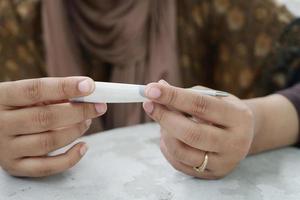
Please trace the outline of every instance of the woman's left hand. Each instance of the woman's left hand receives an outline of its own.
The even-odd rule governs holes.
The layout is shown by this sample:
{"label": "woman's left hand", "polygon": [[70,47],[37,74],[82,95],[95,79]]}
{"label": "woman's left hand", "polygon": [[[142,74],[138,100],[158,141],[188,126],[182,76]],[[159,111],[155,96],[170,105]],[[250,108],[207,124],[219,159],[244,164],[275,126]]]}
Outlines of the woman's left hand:
{"label": "woman's left hand", "polygon": [[[254,137],[254,116],[250,108],[238,98],[231,95],[223,98],[201,95],[184,89],[171,86],[161,80],[159,83],[152,83],[147,86],[145,90],[145,95],[152,101],[144,103],[144,109],[151,118],[160,124],[161,128],[161,151],[174,168],[186,174],[200,178],[207,179],[218,179],[227,175],[247,156]],[[193,169],[202,165],[205,159],[205,153],[208,157],[208,163],[204,172],[199,172]]]}

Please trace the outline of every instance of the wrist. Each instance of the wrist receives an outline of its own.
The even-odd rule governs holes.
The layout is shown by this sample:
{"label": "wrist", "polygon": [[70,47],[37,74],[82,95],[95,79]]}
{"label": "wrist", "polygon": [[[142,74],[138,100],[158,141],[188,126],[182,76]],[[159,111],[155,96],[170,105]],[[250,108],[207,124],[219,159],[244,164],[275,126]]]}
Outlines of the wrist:
{"label": "wrist", "polygon": [[293,145],[297,143],[298,139],[298,134],[299,130],[298,125],[299,125],[298,116],[295,108],[291,102],[286,98],[281,95],[276,94],[261,98],[251,99],[244,101],[249,107],[252,110],[255,122],[254,123],[254,135],[252,143],[249,154],[253,154],[277,148],[280,148]]}
{"label": "wrist", "polygon": [[261,103],[263,100],[263,98],[253,98],[255,99],[251,99],[243,100],[244,103],[249,107],[253,114],[254,122],[254,128],[253,126],[254,131],[252,143],[249,152],[249,154],[252,154],[258,151],[257,143],[255,142],[255,138],[257,138],[260,133],[262,128],[262,124],[264,124],[265,118],[261,107]]}

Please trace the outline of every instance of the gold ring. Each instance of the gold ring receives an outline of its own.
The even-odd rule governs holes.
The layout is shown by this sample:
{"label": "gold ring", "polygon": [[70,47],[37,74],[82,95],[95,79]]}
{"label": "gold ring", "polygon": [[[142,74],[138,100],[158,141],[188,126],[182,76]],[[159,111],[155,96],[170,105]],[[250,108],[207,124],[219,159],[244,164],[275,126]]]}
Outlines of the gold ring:
{"label": "gold ring", "polygon": [[209,154],[205,153],[205,157],[203,163],[199,166],[197,167],[193,167],[194,170],[199,173],[203,173],[206,169],[208,162],[208,155]]}

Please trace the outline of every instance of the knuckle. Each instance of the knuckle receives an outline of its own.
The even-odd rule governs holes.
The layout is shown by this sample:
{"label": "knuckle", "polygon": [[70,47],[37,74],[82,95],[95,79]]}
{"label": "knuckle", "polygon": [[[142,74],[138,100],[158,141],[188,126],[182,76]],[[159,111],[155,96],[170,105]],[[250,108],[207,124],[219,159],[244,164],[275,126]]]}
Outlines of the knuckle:
{"label": "knuckle", "polygon": [[251,143],[251,140],[247,139],[249,138],[243,137],[239,139],[238,139],[233,148],[233,151],[236,152],[236,154],[235,152],[237,158],[241,159],[245,158],[249,151]]}
{"label": "knuckle", "polygon": [[79,157],[75,156],[77,157],[73,156],[68,156],[67,159],[66,167],[67,169],[71,168],[76,164],[79,159]]}
{"label": "knuckle", "polygon": [[168,97],[167,102],[169,105],[174,105],[176,103],[178,95],[178,92],[175,88],[171,88],[173,89],[170,89]]}
{"label": "knuckle", "polygon": [[169,150],[171,155],[172,155],[175,160],[183,161],[181,160],[183,160],[185,156],[181,148],[176,145],[175,147],[171,147],[173,148]]}
{"label": "knuckle", "polygon": [[227,163],[223,163],[227,165],[227,166],[222,168],[222,170],[211,171],[210,175],[212,179],[217,180],[225,178],[225,177],[231,173],[234,169],[235,168],[231,165],[233,164]]}
{"label": "knuckle", "polygon": [[18,161],[16,160],[10,160],[8,161],[4,164],[2,165],[1,163],[1,167],[4,171],[12,176],[17,177],[25,177],[26,175],[26,173],[24,173],[24,169],[22,169],[21,165],[20,167]]}
{"label": "knuckle", "polygon": [[12,170],[14,169],[2,167],[3,170],[10,175],[15,176],[16,175],[16,171]]}
{"label": "knuckle", "polygon": [[164,154],[166,150],[165,147],[164,141],[161,137],[160,142],[160,149],[163,154]]}
{"label": "knuckle", "polygon": [[212,146],[211,147],[217,148],[215,149],[219,150],[222,143],[221,141],[223,140],[221,139],[222,137],[221,135],[209,134],[208,133],[207,137],[209,141],[208,143]]}
{"label": "knuckle", "polygon": [[242,138],[238,139],[238,145],[236,146],[239,146],[241,151],[244,149],[248,149],[249,146],[250,148],[251,143],[251,139],[248,138],[250,137],[240,137]]}
{"label": "knuckle", "polygon": [[39,127],[44,128],[50,128],[53,124],[54,120],[54,116],[53,112],[48,108],[44,107],[40,109],[39,110],[35,116],[34,115],[34,120],[37,124]]}
{"label": "knuckle", "polygon": [[161,123],[165,121],[166,113],[166,111],[164,109],[158,108],[157,108],[156,112],[157,110],[156,121],[159,123]]}
{"label": "knuckle", "polygon": [[[89,104],[82,104],[81,108],[81,112],[82,120],[89,119],[91,114],[90,115],[91,111],[91,105]],[[95,109],[94,107],[93,109]]]}
{"label": "knuckle", "polygon": [[189,175],[188,170],[187,172],[185,168],[184,170],[184,167],[179,163],[171,163],[172,167],[179,172],[181,172],[181,173]]}
{"label": "knuckle", "polygon": [[208,103],[204,96],[200,95],[198,95],[194,97],[192,101],[192,115],[201,115],[205,114],[207,109]]}
{"label": "knuckle", "polygon": [[50,152],[51,152],[55,145],[55,143],[56,143],[54,138],[53,135],[48,134],[44,134],[39,136],[39,143],[41,151],[45,154],[49,153]]}
{"label": "knuckle", "polygon": [[76,132],[78,135],[85,131],[88,127],[87,126],[85,123],[81,123],[81,124],[77,126]]}
{"label": "knuckle", "polygon": [[247,125],[251,126],[254,122],[254,114],[250,108],[246,106],[242,106],[238,108],[239,114],[239,119],[242,120],[243,123],[240,124],[243,126]]}
{"label": "knuckle", "polygon": [[189,128],[183,135],[183,142],[185,143],[193,146],[197,144],[203,139],[203,135],[201,134],[200,133],[198,130],[193,127]]}
{"label": "knuckle", "polygon": [[45,167],[38,169],[37,168],[36,175],[32,175],[35,176],[40,176],[40,177],[52,175],[55,171],[55,170],[48,166]]}
{"label": "knuckle", "polygon": [[10,169],[6,169],[2,167],[3,170],[7,173],[12,176],[16,176],[18,174],[16,172]]}
{"label": "knuckle", "polygon": [[246,107],[243,107],[241,110],[241,111],[243,115],[246,119],[250,119],[250,120],[254,118],[254,115],[250,108]]}
{"label": "knuckle", "polygon": [[164,130],[160,125],[159,129],[160,127],[160,134],[163,135],[165,131]]}
{"label": "knuckle", "polygon": [[160,142],[160,149],[165,158],[168,160],[169,156],[170,158],[170,153],[168,151],[164,141],[161,139]]}
{"label": "knuckle", "polygon": [[1,132],[6,132],[6,128],[8,127],[6,127],[7,123],[6,119],[8,119],[4,116],[7,115],[3,112],[1,112],[0,115],[0,128]]}
{"label": "knuckle", "polygon": [[218,174],[216,174],[215,173],[208,176],[209,181],[210,180],[219,180],[225,178],[226,174],[222,173]]}
{"label": "knuckle", "polygon": [[166,130],[162,128],[161,127],[160,133],[161,139],[164,140],[167,138],[168,134]]}
{"label": "knuckle", "polygon": [[9,162],[5,164],[1,164],[1,168],[9,174],[14,175],[15,175],[17,170],[14,163]]}
{"label": "knuckle", "polygon": [[25,98],[26,98],[33,102],[37,102],[41,100],[42,96],[42,80],[40,79],[35,79],[31,81],[30,81],[28,85],[25,86],[24,91]]}
{"label": "knuckle", "polygon": [[174,169],[180,172],[184,173],[184,172],[179,165],[175,164],[171,163],[173,164],[171,164]]}
{"label": "knuckle", "polygon": [[69,92],[69,84],[67,80],[68,79],[61,79],[60,81],[59,79],[58,89],[59,95],[64,98],[68,98],[70,97]]}
{"label": "knuckle", "polygon": [[88,129],[90,127],[84,122],[78,125],[77,126],[76,131],[77,135],[80,135]]}

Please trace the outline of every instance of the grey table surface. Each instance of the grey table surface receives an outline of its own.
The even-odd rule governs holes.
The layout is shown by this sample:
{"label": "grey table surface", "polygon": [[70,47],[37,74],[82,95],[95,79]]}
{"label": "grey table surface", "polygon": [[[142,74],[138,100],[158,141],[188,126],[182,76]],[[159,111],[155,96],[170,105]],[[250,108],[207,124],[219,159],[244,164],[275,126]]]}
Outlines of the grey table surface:
{"label": "grey table surface", "polygon": [[91,147],[84,159],[72,169],[62,174],[50,177],[38,179],[21,179],[12,177],[0,170],[0,200],[30,200],[35,199],[44,200],[80,200],[100,199],[111,200],[126,199],[153,200],[214,199],[231,200],[240,199],[258,200],[265,199],[300,199],[300,150],[293,148],[287,148],[249,157],[231,174],[222,180],[208,181],[196,179],[177,172],[166,162],[159,150],[159,127],[154,124],[147,124],[115,130],[82,138]]}

